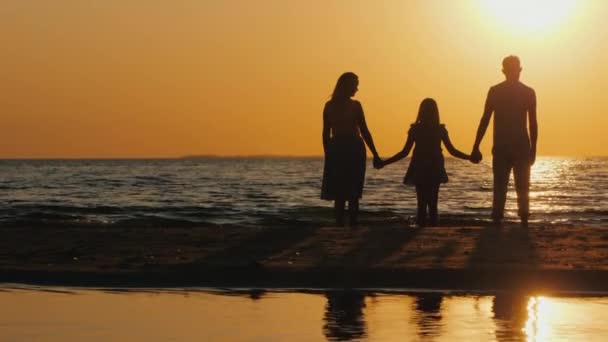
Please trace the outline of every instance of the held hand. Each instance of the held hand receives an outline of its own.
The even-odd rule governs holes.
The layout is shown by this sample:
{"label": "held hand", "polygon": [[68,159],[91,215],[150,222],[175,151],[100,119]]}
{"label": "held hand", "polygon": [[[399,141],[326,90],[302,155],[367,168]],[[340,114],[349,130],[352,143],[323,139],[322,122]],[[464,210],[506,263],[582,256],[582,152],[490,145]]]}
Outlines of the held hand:
{"label": "held hand", "polygon": [[474,149],[471,153],[470,160],[472,163],[477,164],[484,158],[479,150],[480,149]]}
{"label": "held hand", "polygon": [[379,156],[374,156],[373,163],[374,168],[377,169],[382,169],[380,168],[384,167],[384,163],[380,158]]}

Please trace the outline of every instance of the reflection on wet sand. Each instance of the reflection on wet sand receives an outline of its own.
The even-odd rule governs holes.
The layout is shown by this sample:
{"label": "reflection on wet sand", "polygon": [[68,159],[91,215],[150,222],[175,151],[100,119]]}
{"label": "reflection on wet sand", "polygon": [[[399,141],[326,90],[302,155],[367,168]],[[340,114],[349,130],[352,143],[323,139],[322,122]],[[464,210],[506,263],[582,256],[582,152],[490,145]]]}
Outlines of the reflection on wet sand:
{"label": "reflection on wet sand", "polygon": [[249,289],[227,289],[217,293],[221,295],[230,296],[236,296],[247,297],[254,301],[262,299],[268,292],[267,290],[256,288]]}
{"label": "reflection on wet sand", "polygon": [[513,338],[522,339],[527,335],[524,329],[528,316],[528,304],[531,297],[522,293],[515,292],[513,293],[499,293],[494,296],[492,300],[492,308],[493,316],[497,329],[497,338],[500,340],[507,338]]}
{"label": "reflection on wet sand", "polygon": [[441,332],[442,323],[441,306],[443,295],[439,293],[424,293],[416,295],[415,303],[415,309],[417,314],[414,317],[416,321],[418,329],[418,335],[422,338],[433,338],[439,336]]}
{"label": "reflection on wet sand", "polygon": [[330,291],[326,293],[327,301],[324,319],[325,323],[323,327],[323,332],[329,341],[347,341],[361,338],[366,336],[366,327],[363,310],[365,307],[365,296],[363,293],[354,291]]}
{"label": "reflection on wet sand", "polygon": [[453,341],[551,341],[560,339],[577,341],[606,340],[608,329],[604,323],[604,317],[608,316],[608,297],[550,297],[522,292],[476,295],[438,292],[388,293],[349,291],[308,290],[303,293],[283,290],[246,289],[109,289],[92,290],[51,288],[6,288],[0,288],[0,303],[11,310],[0,310],[0,340],[90,341],[129,340],[163,341],[170,340],[201,340],[226,341],[230,340],[349,341],[379,340],[384,341],[423,340]]}
{"label": "reflection on wet sand", "polygon": [[[569,298],[533,296],[524,292],[500,292],[492,296],[479,296],[457,295],[429,292],[402,294],[373,294],[374,300],[366,300],[366,294],[353,291],[334,291],[325,293],[327,300],[324,317],[323,333],[329,341],[364,340],[381,335],[383,340],[400,340],[405,337],[423,340],[447,339],[454,340],[539,341],[550,341],[563,336],[585,336],[586,332],[595,330],[591,336],[586,336],[593,338],[608,333],[605,329],[596,329],[601,323],[598,320],[602,313],[608,315],[608,306],[595,303],[583,298]],[[394,307],[399,302],[409,305],[410,309],[406,316],[396,317]],[[595,313],[591,316],[580,316],[580,312],[590,310]],[[581,324],[587,328],[577,328],[577,324]],[[603,303],[608,305],[608,300],[602,298]]]}

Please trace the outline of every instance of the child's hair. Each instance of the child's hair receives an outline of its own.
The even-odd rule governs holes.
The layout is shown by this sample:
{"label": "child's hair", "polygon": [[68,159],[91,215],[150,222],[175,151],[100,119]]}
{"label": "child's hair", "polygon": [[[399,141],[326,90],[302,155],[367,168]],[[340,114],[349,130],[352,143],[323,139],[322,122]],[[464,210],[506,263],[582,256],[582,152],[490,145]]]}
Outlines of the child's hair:
{"label": "child's hair", "polygon": [[425,98],[420,104],[418,115],[416,119],[416,124],[428,125],[429,126],[436,125],[440,125],[439,113],[437,104],[435,100],[431,98]]}

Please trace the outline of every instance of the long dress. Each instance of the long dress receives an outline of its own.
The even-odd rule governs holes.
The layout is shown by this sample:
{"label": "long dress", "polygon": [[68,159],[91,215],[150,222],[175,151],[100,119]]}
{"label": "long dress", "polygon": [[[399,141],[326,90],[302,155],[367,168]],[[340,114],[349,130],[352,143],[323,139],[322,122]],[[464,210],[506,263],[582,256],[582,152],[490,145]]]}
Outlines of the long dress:
{"label": "long dress", "polygon": [[444,158],[442,153],[441,144],[443,137],[447,136],[447,131],[444,125],[429,126],[418,124],[413,124],[409,130],[408,134],[413,136],[415,145],[412,157],[408,168],[404,178],[404,184],[411,185],[434,184],[444,183],[448,182],[448,178],[444,164]]}
{"label": "long dress", "polygon": [[332,134],[325,153],[324,168],[321,194],[321,198],[327,200],[354,200],[362,198],[366,167],[366,152],[364,143],[359,131],[358,123],[363,114],[360,104],[356,100],[344,105],[331,105],[331,100],[324,112],[324,119],[331,129]]}

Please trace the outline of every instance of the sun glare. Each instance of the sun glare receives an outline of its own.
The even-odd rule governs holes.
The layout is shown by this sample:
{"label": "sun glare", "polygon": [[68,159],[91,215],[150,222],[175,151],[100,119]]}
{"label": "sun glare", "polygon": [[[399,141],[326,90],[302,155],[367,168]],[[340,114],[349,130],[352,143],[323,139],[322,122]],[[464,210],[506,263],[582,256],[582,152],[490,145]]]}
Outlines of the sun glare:
{"label": "sun glare", "polygon": [[530,33],[550,30],[558,25],[566,19],[574,10],[577,4],[576,0],[481,0],[481,3],[484,8],[484,13],[489,14],[490,18],[511,32],[516,32]]}

